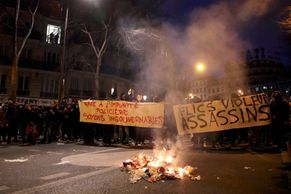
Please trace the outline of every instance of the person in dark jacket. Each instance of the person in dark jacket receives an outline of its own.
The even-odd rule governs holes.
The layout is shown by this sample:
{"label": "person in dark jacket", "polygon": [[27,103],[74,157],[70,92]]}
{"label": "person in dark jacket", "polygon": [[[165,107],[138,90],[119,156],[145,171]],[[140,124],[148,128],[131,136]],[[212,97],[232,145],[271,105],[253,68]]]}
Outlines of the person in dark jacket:
{"label": "person in dark jacket", "polygon": [[31,119],[31,112],[32,108],[30,104],[25,104],[25,106],[19,106],[18,110],[19,120],[19,130],[21,135],[22,143],[24,144],[26,141],[26,128],[29,121],[30,123]]}
{"label": "person in dark jacket", "polygon": [[5,104],[2,104],[0,107],[0,134],[2,138],[2,142],[5,143],[6,143],[6,139],[7,133],[8,123],[6,117],[6,110],[7,112]]}
{"label": "person in dark jacket", "polygon": [[6,118],[8,122],[8,135],[7,144],[9,144],[11,143],[11,139],[12,137],[14,138],[13,140],[16,144],[18,141],[18,137],[17,139],[18,131],[18,119],[16,107],[12,100],[9,100],[8,103],[8,107],[6,115]]}
{"label": "person in dark jacket", "polygon": [[282,97],[280,92],[276,91],[272,94],[273,100],[271,101],[270,108],[272,119],[271,132],[273,140],[273,144],[277,145],[281,149],[285,149],[286,147],[286,142],[287,127],[289,115],[289,107],[288,102],[284,101]]}
{"label": "person in dark jacket", "polygon": [[47,141],[49,143],[53,141],[57,141],[57,136],[59,132],[59,122],[58,115],[59,117],[58,111],[57,104],[54,100],[53,102],[52,100],[51,105],[47,113],[48,124]]}
{"label": "person in dark jacket", "polygon": [[62,130],[62,140],[65,141],[71,141],[72,139],[72,121],[71,119],[72,115],[71,110],[71,106],[69,105],[64,108],[62,119],[63,117]]}

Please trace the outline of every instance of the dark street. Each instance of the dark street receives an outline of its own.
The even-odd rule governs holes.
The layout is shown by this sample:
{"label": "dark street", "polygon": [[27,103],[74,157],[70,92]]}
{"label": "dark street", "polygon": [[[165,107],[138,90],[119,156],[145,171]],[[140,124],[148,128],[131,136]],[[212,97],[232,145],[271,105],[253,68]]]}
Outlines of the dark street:
{"label": "dark street", "polygon": [[204,194],[291,194],[291,15],[291,1],[259,0],[62,0],[0,0],[0,194]]}
{"label": "dark street", "polygon": [[88,146],[69,144],[55,144],[37,145],[35,146],[1,145],[0,150],[0,160],[1,176],[0,193],[212,193],[288,193],[288,186],[290,190],[290,172],[282,163],[281,153],[257,153],[252,151],[242,150],[223,151],[207,150],[200,150],[189,147],[179,153],[184,156],[181,159],[181,163],[193,166],[198,168],[197,173],[201,176],[201,180],[192,181],[186,178],[182,180],[165,180],[151,184],[143,179],[135,184],[131,184],[128,179],[130,175],[120,170],[123,161],[140,153],[151,154],[153,150],[139,149],[129,149],[118,147],[106,147]]}

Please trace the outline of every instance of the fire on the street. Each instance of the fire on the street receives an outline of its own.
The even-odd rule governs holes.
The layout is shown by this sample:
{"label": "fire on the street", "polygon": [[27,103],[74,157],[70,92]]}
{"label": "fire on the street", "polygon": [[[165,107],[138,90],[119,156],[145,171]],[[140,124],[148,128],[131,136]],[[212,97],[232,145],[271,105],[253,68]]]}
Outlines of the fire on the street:
{"label": "fire on the street", "polygon": [[199,180],[202,178],[194,172],[198,169],[187,164],[185,167],[180,167],[176,166],[175,155],[170,151],[164,148],[161,150],[155,150],[154,156],[149,156],[142,153],[134,157],[123,162],[122,170],[125,170],[130,175],[129,180],[131,183],[135,183],[140,180],[144,179],[152,183],[162,180],[181,179],[188,178],[192,180]]}

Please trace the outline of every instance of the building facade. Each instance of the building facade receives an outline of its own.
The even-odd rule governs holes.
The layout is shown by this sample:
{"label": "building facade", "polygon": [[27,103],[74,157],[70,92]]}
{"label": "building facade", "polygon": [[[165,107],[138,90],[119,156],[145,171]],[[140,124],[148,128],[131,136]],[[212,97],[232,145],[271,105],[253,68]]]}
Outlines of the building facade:
{"label": "building facade", "polygon": [[204,101],[206,100],[210,100],[219,99],[223,97],[224,92],[223,79],[221,79],[213,77],[205,77],[197,79],[196,79],[192,81],[191,86],[191,95],[198,97],[202,100]]}
{"label": "building facade", "polygon": [[[60,73],[63,44],[64,30],[64,18],[59,12],[49,16],[41,14],[41,10],[36,14],[34,28],[23,49],[19,58],[18,71],[17,98],[44,99],[57,99],[60,82]],[[75,37],[71,37],[68,33],[68,41],[66,45],[66,51],[64,67],[65,71],[65,86],[64,93],[65,97],[74,97],[84,99],[94,97],[96,88],[94,81],[96,65],[95,57],[91,48],[80,43],[80,41],[74,41]],[[14,31],[13,27],[14,23],[14,8],[2,6],[0,8],[0,93],[2,101],[6,100],[9,97],[11,86],[10,82],[11,78],[11,68],[13,49],[13,45]],[[116,75],[105,74],[101,72],[99,76],[100,88],[99,92],[102,98],[108,98],[113,90],[117,91],[118,95],[123,92],[127,92],[130,88],[134,88],[131,81]],[[31,22],[31,16],[27,10],[21,10],[18,25],[18,39],[20,43],[26,34]]]}
{"label": "building facade", "polygon": [[251,50],[247,50],[244,55],[244,62],[230,63],[225,64],[223,77],[219,78],[211,77],[207,77],[191,80],[190,89],[191,95],[197,96],[202,100],[209,100],[226,97],[252,94],[264,92],[270,95],[275,90],[280,91],[286,99],[290,99],[291,85],[291,81],[285,68],[280,59],[280,57],[270,50],[266,50],[265,48],[258,48]]}

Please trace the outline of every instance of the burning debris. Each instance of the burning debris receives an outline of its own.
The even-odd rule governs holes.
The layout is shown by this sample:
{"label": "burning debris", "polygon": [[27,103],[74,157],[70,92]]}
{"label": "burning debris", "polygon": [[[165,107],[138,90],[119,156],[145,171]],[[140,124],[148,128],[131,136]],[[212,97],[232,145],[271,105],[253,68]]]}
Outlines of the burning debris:
{"label": "burning debris", "polygon": [[192,167],[188,165],[183,168],[181,167],[176,167],[174,164],[174,156],[171,154],[164,155],[168,152],[164,148],[159,155],[155,157],[148,156],[144,154],[140,154],[134,157],[123,162],[122,170],[127,171],[130,175],[129,181],[132,183],[135,183],[140,180],[144,179],[152,183],[162,180],[183,179],[187,177],[192,180],[199,180],[201,179],[200,175],[194,174],[197,169],[196,167]]}

